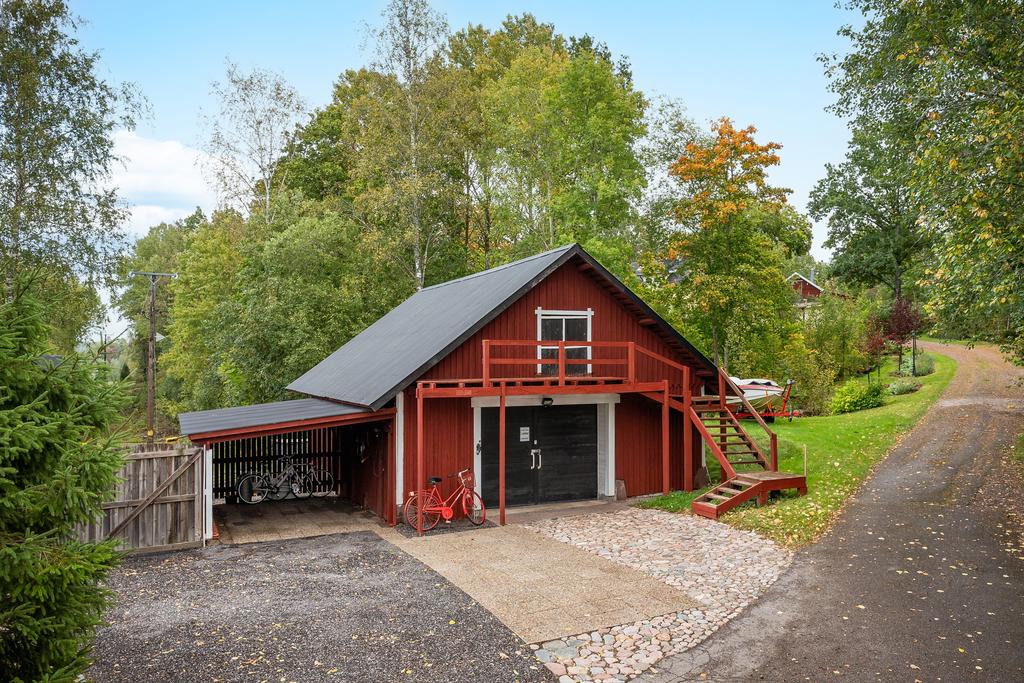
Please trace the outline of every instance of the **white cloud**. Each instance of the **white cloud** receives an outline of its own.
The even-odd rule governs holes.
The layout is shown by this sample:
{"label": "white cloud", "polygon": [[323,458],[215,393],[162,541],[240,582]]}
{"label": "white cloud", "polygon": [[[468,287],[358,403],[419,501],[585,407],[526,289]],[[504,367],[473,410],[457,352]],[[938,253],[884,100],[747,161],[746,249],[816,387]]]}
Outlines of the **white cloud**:
{"label": "white cloud", "polygon": [[195,206],[199,206],[207,212],[207,207],[197,204],[187,208],[172,207],[144,204],[134,204],[129,207],[130,217],[127,226],[128,235],[142,236],[152,227],[161,223],[169,223],[188,216],[195,210]]}
{"label": "white cloud", "polygon": [[216,196],[204,181],[200,165],[205,156],[201,151],[174,140],[160,140],[143,137],[132,131],[117,131],[113,136],[115,153],[123,159],[123,164],[116,167],[112,179],[121,196],[130,206],[132,215],[128,228],[131,234],[141,237],[150,226],[165,221],[173,221],[189,214],[198,206],[208,213],[216,206]]}

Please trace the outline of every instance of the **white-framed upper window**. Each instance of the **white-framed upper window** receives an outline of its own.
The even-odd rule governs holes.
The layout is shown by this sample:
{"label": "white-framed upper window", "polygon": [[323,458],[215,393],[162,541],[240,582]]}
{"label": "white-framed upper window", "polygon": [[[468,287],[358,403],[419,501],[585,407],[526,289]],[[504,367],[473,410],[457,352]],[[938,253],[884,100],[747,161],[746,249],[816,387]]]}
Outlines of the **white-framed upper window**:
{"label": "white-framed upper window", "polygon": [[[563,310],[550,310],[536,308],[537,324],[537,341],[543,341],[588,342],[592,341],[592,326],[593,310],[589,308],[581,311]],[[592,359],[592,350],[590,346],[576,346],[566,344],[566,359]],[[567,364],[565,369],[566,375],[586,375],[592,373],[592,365]],[[538,346],[537,358],[558,359],[558,347]],[[547,375],[558,375],[558,368],[557,364],[538,364],[537,369],[538,374]]]}

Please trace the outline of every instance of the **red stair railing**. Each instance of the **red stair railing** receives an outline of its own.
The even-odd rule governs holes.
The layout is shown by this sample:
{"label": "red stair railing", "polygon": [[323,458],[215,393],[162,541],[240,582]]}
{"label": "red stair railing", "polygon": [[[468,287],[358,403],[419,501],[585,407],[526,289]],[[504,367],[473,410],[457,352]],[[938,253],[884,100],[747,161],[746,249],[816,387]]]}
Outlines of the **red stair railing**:
{"label": "red stair railing", "polygon": [[726,369],[719,367],[719,398],[725,408],[725,387],[731,388],[743,405],[747,413],[751,415],[767,434],[769,438],[770,448],[770,471],[778,471],[778,449],[777,436],[770,428],[758,412],[754,409],[746,398],[743,392],[731,379]]}

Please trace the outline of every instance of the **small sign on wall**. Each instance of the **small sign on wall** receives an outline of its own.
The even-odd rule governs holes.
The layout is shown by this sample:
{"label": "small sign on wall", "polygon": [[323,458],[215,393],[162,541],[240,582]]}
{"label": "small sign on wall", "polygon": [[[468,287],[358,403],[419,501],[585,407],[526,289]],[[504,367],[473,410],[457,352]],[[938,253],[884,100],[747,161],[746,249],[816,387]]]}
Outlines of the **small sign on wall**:
{"label": "small sign on wall", "polygon": [[519,442],[526,442],[530,441],[530,427],[520,427],[519,434]]}

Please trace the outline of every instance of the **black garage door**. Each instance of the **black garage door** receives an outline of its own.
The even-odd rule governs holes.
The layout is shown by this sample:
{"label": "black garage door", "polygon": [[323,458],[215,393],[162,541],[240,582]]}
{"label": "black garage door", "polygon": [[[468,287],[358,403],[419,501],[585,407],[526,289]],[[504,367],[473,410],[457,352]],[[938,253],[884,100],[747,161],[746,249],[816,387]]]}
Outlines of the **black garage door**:
{"label": "black garage door", "polygon": [[[514,407],[506,409],[506,504],[511,506],[546,502],[595,498],[597,494],[597,407],[593,405],[544,406]],[[487,507],[498,507],[499,412],[497,408],[482,409],[481,477],[482,494]]]}

